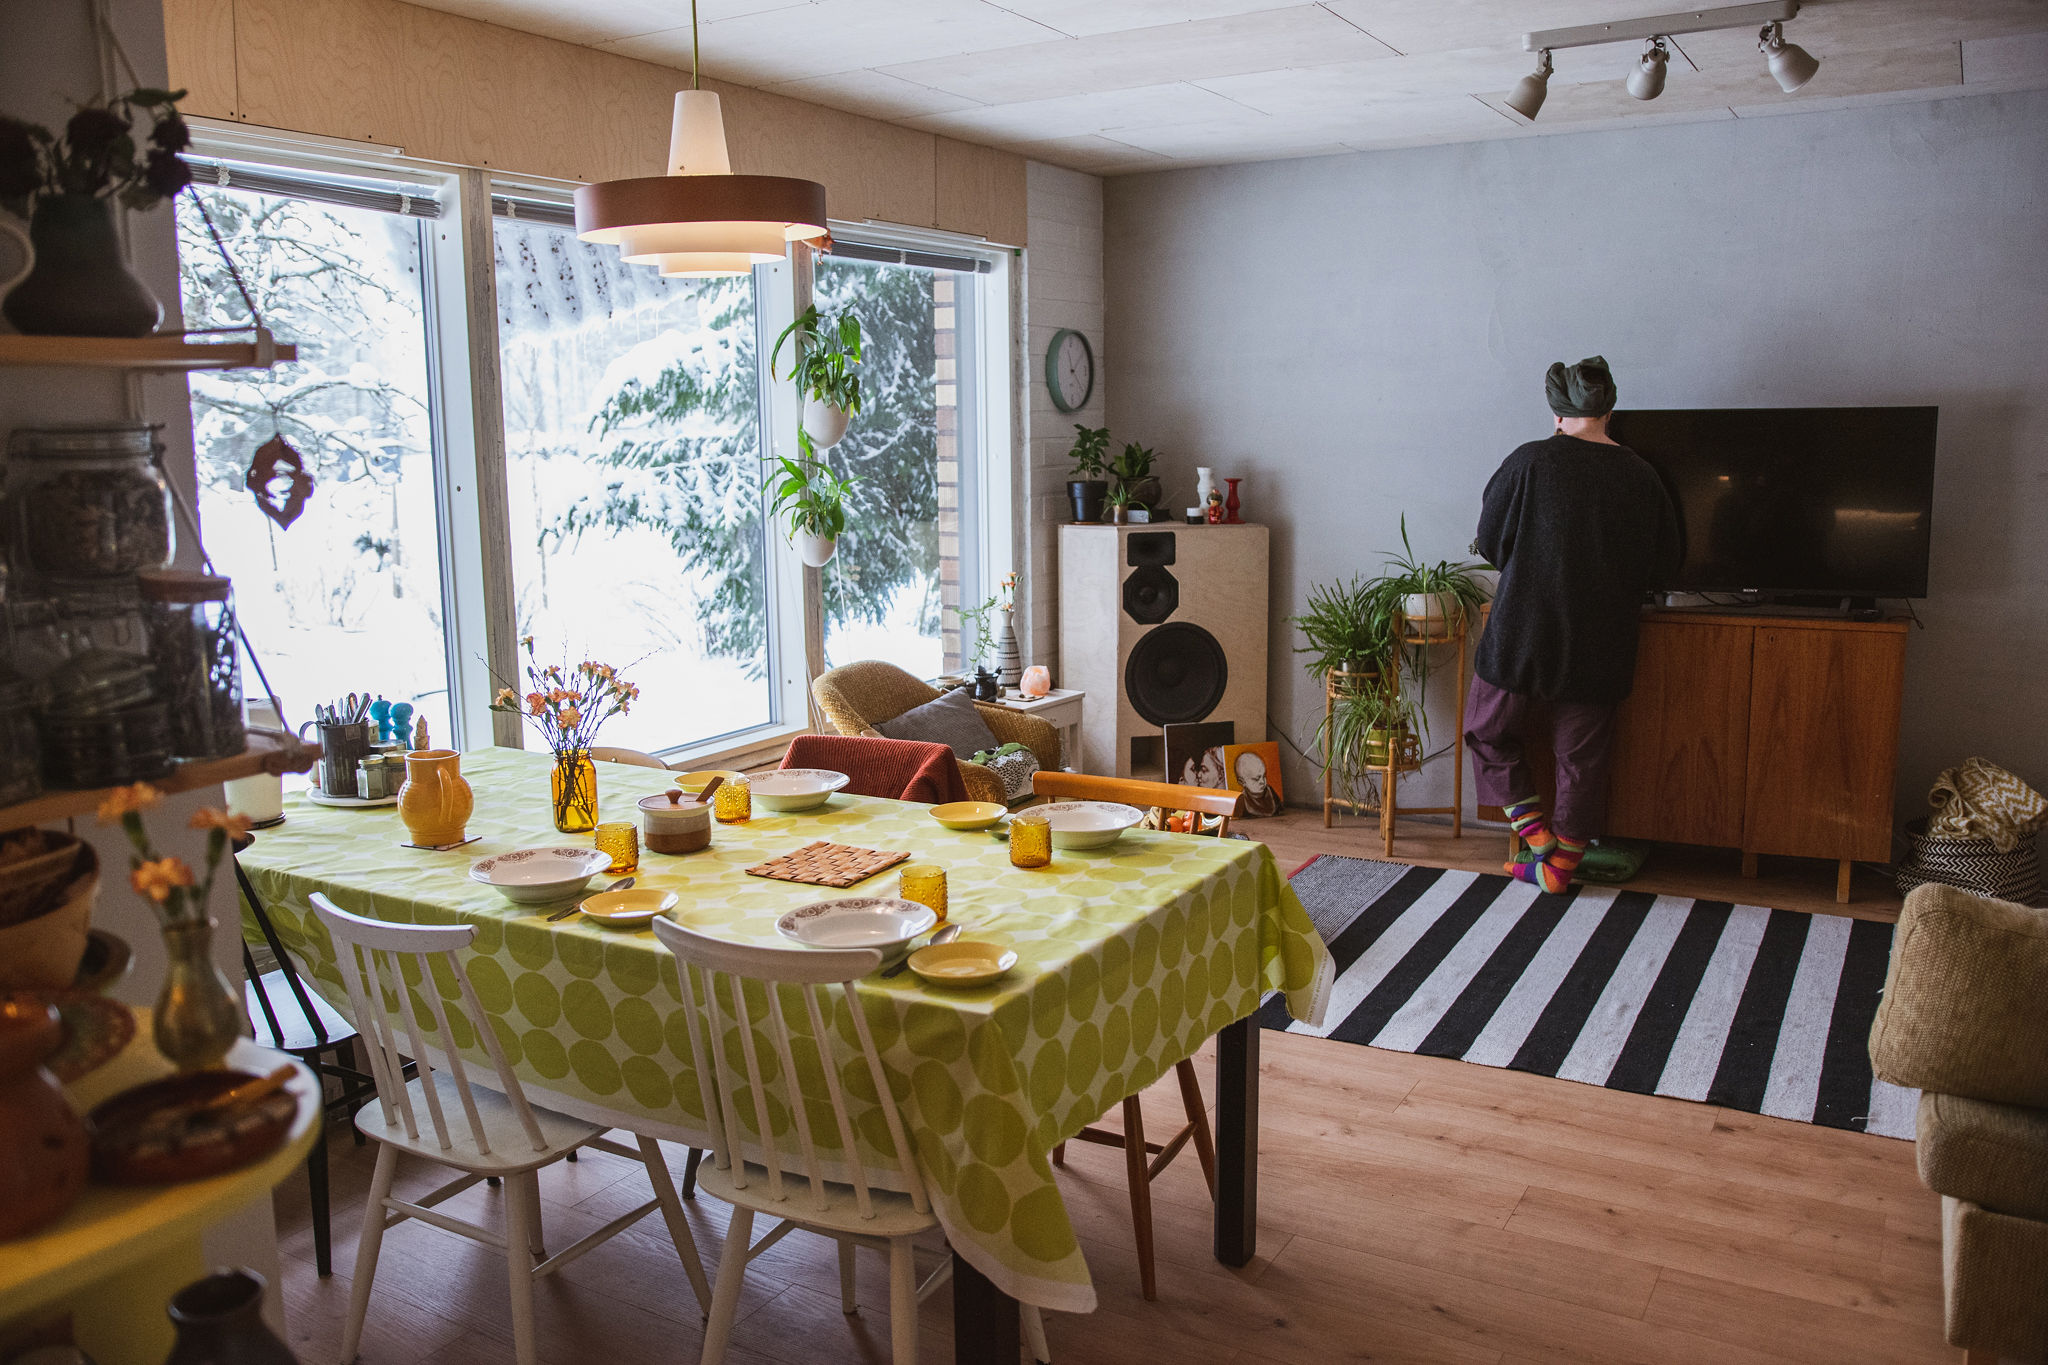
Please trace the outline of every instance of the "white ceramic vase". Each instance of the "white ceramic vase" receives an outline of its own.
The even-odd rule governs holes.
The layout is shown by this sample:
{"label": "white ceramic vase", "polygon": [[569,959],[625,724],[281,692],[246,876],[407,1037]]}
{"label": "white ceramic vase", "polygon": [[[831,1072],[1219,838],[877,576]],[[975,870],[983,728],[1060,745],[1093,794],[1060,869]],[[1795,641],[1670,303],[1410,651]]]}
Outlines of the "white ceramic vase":
{"label": "white ceramic vase", "polygon": [[822,450],[837,444],[844,437],[851,415],[845,410],[812,398],[807,398],[804,406],[802,424],[811,441],[814,450]]}
{"label": "white ceramic vase", "polygon": [[1197,483],[1195,503],[1197,507],[1206,509],[1210,493],[1214,490],[1215,486],[1212,474],[1212,467],[1196,467]]}
{"label": "white ceramic vase", "polygon": [[806,531],[799,531],[795,537],[798,550],[804,564],[812,568],[823,568],[836,554],[836,539]]}

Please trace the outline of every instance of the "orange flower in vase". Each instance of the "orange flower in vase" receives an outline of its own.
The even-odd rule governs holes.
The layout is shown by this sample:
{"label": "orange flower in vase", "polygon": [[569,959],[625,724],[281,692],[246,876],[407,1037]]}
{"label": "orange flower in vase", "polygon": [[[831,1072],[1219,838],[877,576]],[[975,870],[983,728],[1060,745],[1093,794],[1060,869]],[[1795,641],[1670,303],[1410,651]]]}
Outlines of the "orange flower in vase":
{"label": "orange flower in vase", "polygon": [[589,751],[599,728],[613,716],[627,714],[640,693],[638,687],[624,680],[614,666],[589,659],[575,665],[536,663],[532,636],[521,639],[527,654],[526,675],[527,690],[523,696],[511,685],[502,685],[490,709],[519,716],[538,731],[556,757],[551,774],[551,802],[555,827],[563,833],[587,832],[595,827],[597,812],[596,775]]}

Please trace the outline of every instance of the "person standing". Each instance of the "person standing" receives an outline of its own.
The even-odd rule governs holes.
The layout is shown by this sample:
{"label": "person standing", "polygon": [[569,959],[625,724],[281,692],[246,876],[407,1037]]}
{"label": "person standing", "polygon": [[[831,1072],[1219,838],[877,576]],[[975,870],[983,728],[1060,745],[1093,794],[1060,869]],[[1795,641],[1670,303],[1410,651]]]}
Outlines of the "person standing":
{"label": "person standing", "polygon": [[[1552,364],[1546,374],[1546,393],[1554,418],[1554,434],[1513,450],[1487,484],[1474,549],[1500,571],[1489,620],[1478,646],[1464,721],[1479,802],[1504,807],[1512,826],[1535,856],[1504,870],[1553,894],[1567,888],[1591,841],[1604,827],[1615,708],[1632,689],[1642,599],[1677,570],[1682,548],[1680,518],[1652,466],[1606,432],[1617,394],[1608,362],[1596,355],[1574,365]],[[1546,814],[1523,752],[1528,741],[1544,738],[1556,760],[1555,804]]]}

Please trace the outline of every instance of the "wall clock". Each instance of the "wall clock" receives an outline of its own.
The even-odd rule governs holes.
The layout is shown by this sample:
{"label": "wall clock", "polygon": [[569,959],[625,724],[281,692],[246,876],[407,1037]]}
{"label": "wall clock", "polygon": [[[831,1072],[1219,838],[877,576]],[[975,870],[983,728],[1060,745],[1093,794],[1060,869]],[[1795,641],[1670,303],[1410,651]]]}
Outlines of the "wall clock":
{"label": "wall clock", "polygon": [[1072,413],[1081,408],[1091,396],[1094,382],[1094,362],[1090,344],[1082,333],[1069,329],[1061,329],[1053,336],[1046,353],[1045,370],[1048,389],[1055,407],[1062,413]]}

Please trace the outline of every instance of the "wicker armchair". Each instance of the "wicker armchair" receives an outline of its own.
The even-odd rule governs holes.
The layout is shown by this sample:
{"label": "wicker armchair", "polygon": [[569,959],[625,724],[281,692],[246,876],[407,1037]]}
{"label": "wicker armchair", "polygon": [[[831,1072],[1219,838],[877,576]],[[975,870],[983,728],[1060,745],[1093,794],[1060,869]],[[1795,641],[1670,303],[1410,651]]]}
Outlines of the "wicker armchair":
{"label": "wicker armchair", "polygon": [[[892,664],[871,659],[830,669],[812,682],[813,696],[828,719],[840,735],[879,736],[876,726],[941,696],[941,692]],[[999,742],[1018,742],[1031,749],[1044,769],[1058,770],[1062,762],[1059,730],[1041,719],[998,706],[978,703],[976,708]],[[1002,781],[980,764],[961,763],[962,778],[972,799],[1006,804]]]}

